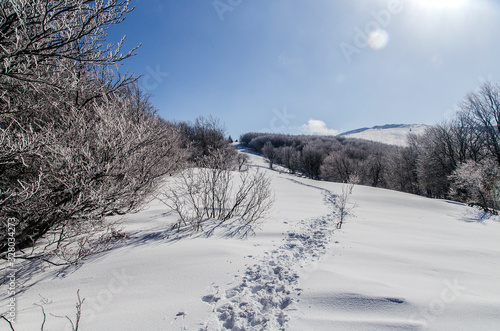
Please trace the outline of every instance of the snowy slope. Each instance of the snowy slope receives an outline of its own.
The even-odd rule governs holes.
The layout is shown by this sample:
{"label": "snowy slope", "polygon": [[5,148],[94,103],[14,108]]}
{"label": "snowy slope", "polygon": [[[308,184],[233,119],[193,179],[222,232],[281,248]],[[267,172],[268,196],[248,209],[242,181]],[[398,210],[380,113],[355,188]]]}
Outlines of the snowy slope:
{"label": "snowy slope", "polygon": [[411,125],[390,125],[378,126],[371,128],[366,128],[345,132],[340,135],[346,137],[362,139],[389,144],[401,146],[407,146],[406,138],[409,133],[413,133],[419,135],[423,134],[428,125],[416,124]]}
{"label": "snowy slope", "polygon": [[[335,241],[326,257],[302,283],[304,291],[297,311],[293,316],[292,330],[470,330],[498,330],[500,326],[500,285],[497,280],[500,273],[500,245],[498,241],[500,226],[497,218],[491,218],[476,210],[452,202],[428,199],[392,191],[363,187],[355,187],[352,199],[358,206],[353,211],[355,217],[333,236]],[[332,187],[326,183],[321,183],[320,187]]]}
{"label": "snowy slope", "polygon": [[[486,217],[476,210],[463,205],[385,190],[355,186],[351,200],[356,206],[341,230],[335,229],[337,214],[333,196],[341,191],[341,184],[313,181],[266,169],[271,177],[276,196],[276,203],[266,222],[245,238],[240,238],[231,227],[217,227],[211,236],[190,236],[170,231],[168,224],[176,218],[161,203],[153,202],[143,212],[125,217],[125,229],[130,237],[113,250],[91,257],[82,266],[62,268],[17,262],[18,271],[17,316],[16,331],[39,330],[42,322],[41,308],[32,303],[43,304],[47,317],[45,330],[71,330],[68,321],[49,314],[74,317],[77,288],[84,299],[81,330],[314,330],[500,330],[500,243],[500,223],[498,218]],[[0,312],[7,311],[6,284],[0,288]],[[259,167],[265,166],[261,158],[251,154],[252,163]],[[9,330],[4,321],[0,321],[0,330]]]}

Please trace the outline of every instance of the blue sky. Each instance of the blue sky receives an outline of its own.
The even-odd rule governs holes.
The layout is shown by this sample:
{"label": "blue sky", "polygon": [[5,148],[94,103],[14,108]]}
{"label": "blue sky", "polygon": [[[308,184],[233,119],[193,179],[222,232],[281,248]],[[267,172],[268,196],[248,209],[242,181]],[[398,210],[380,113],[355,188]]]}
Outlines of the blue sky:
{"label": "blue sky", "polygon": [[170,120],[193,121],[196,117],[211,115],[221,119],[234,139],[244,132],[257,131],[292,133],[334,133],[373,125],[404,123],[434,124],[445,119],[468,92],[473,91],[484,80],[500,81],[500,2],[491,0],[208,0],[131,0],[135,9],[125,21],[109,30],[109,40],[116,41],[126,34],[125,50],[142,43],[137,56],[126,61],[121,70],[141,75],[140,85],[153,95],[152,100],[163,118]]}

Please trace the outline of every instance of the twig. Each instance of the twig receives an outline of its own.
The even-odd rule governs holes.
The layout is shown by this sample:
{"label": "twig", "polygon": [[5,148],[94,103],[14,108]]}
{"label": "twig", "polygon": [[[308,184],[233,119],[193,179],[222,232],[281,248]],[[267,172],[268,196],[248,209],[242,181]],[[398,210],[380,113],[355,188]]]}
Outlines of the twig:
{"label": "twig", "polygon": [[1,315],[0,318],[4,319],[9,325],[12,331],[15,331],[15,329],[14,329],[12,324],[5,316]]}
{"label": "twig", "polygon": [[35,303],[33,304],[37,306],[38,306],[42,309],[43,319],[41,327],[41,331],[44,331],[44,327],[46,320],[46,314],[43,306],[39,304]]}
{"label": "twig", "polygon": [[51,313],[52,316],[59,318],[65,318],[71,323],[72,331],[78,331],[80,319],[81,317],[81,311],[82,305],[85,300],[85,298],[83,299],[82,300],[79,294],[79,290],[78,288],[77,293],[78,301],[76,305],[76,311],[77,309],[76,315],[76,319],[75,324],[67,315],[63,316],[57,315]]}

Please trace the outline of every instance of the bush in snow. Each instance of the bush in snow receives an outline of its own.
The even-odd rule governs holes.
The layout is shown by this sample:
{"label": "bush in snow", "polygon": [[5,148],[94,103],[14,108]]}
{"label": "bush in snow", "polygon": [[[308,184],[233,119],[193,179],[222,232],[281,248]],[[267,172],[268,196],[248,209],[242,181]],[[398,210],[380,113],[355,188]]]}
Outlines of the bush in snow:
{"label": "bush in snow", "polygon": [[480,162],[476,162],[471,160],[460,164],[450,177],[452,183],[451,192],[452,196],[470,204],[479,206],[486,211],[494,210],[500,208],[500,167],[494,159],[489,158]]}
{"label": "bush in snow", "polygon": [[179,221],[175,226],[190,225],[195,232],[202,230],[203,222],[208,219],[216,219],[224,222],[231,219],[238,219],[246,226],[259,220],[270,208],[275,200],[270,185],[270,180],[265,174],[258,170],[254,171],[235,172],[227,168],[225,155],[223,150],[213,150],[209,156],[205,157],[201,167],[191,168],[178,174],[158,198],[179,215]]}
{"label": "bush in snow", "polygon": [[[133,76],[121,76],[115,66],[134,53],[121,54],[122,43],[115,44],[106,42],[106,31],[111,25],[119,24],[130,10],[128,0],[88,1],[84,0],[60,1],[34,0],[30,1],[0,0],[0,42],[3,46],[0,54],[0,187],[0,258],[12,253],[7,243],[15,243],[15,248],[26,253],[17,255],[28,258],[45,258],[56,250],[66,260],[78,261],[82,255],[94,251],[90,235],[105,229],[102,222],[105,216],[135,212],[146,202],[164,175],[176,171],[187,157],[181,147],[183,137],[174,126],[157,116],[154,108],[138,87]],[[44,243],[34,255],[23,249],[35,246]],[[74,243],[72,250],[63,252],[66,243]],[[8,227],[12,222],[15,232]]]}

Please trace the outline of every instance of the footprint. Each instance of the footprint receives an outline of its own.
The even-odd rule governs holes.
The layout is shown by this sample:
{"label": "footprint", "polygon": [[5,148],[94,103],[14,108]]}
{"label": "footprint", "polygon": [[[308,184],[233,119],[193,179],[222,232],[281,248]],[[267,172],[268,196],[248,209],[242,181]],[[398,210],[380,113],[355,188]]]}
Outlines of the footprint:
{"label": "footprint", "polygon": [[214,303],[220,300],[220,298],[212,294],[210,294],[202,297],[202,301],[203,301],[210,304],[213,303]]}

